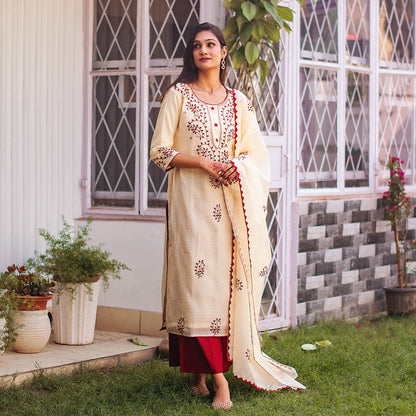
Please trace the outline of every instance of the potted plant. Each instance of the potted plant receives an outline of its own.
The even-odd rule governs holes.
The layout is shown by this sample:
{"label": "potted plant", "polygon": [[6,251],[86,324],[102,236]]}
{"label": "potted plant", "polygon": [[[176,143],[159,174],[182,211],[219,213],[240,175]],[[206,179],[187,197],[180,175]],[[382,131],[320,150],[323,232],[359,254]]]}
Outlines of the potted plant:
{"label": "potted plant", "polygon": [[397,157],[390,156],[388,166],[390,173],[390,179],[388,183],[388,191],[384,192],[383,197],[385,208],[386,217],[390,222],[394,235],[398,273],[398,287],[392,288],[385,288],[387,308],[389,314],[404,314],[416,313],[416,287],[411,287],[409,280],[409,275],[407,265],[407,257],[409,248],[415,248],[415,242],[408,240],[407,221],[411,211],[411,204],[405,190],[405,175],[402,166],[403,162]]}
{"label": "potted plant", "polygon": [[[223,32],[226,39],[234,68],[238,71],[236,89],[241,89],[254,103],[255,93],[253,82],[254,73],[259,74],[261,84],[265,82],[268,72],[269,63],[266,51],[271,50],[279,60],[279,52],[276,48],[280,41],[280,32],[283,27],[289,33],[291,29],[289,24],[293,21],[293,10],[278,4],[281,0],[252,0],[248,1],[242,0],[224,0],[223,7],[232,11],[233,15],[227,22]],[[304,5],[304,0],[297,0],[299,4]]]}
{"label": "potted plant", "polygon": [[117,279],[121,278],[121,271],[130,270],[125,264],[110,258],[111,254],[104,248],[102,243],[95,245],[90,245],[91,217],[85,225],[72,226],[63,219],[63,227],[56,237],[44,229],[40,229],[40,235],[45,239],[47,246],[46,252],[38,256],[38,260],[41,270],[48,274],[52,275],[56,284],[55,295],[53,302],[53,323],[55,342],[60,344],[79,345],[93,343],[98,299],[99,279],[103,282],[104,289],[108,289],[110,277]]}
{"label": "potted plant", "polygon": [[0,288],[3,292],[3,302],[7,302],[6,310],[7,331],[9,336],[12,332],[14,334],[12,346],[17,352],[26,353],[35,353],[41,351],[46,345],[49,339],[51,332],[51,327],[46,306],[48,301],[52,299],[51,289],[54,284],[37,269],[29,266],[30,260],[27,265],[17,266],[15,264],[8,266],[6,271],[1,274],[0,284]]}

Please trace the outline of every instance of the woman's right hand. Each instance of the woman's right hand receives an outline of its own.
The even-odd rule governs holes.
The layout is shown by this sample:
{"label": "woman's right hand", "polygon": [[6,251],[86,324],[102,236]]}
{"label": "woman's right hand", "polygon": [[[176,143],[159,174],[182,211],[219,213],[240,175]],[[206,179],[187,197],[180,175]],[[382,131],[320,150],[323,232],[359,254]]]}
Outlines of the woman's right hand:
{"label": "woman's right hand", "polygon": [[211,175],[215,177],[219,182],[226,186],[227,186],[233,183],[238,179],[236,171],[234,166],[231,162],[225,163],[218,162],[210,159],[205,158],[201,158],[201,168]]}

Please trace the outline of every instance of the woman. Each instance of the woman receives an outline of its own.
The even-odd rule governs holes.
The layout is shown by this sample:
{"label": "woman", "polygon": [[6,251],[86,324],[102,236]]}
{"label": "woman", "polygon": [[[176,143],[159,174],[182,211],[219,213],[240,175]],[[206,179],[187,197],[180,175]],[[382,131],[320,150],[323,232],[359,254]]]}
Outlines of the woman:
{"label": "woman", "polygon": [[275,362],[261,352],[257,328],[257,320],[264,281],[270,261],[268,234],[265,220],[269,180],[269,157],[260,133],[253,106],[242,93],[225,87],[227,47],[220,28],[204,22],[195,28],[186,47],[182,72],[164,95],[151,146],[151,157],[157,165],[169,174],[164,268],[162,289],[163,311],[163,326],[169,333],[170,365],[180,365],[182,372],[194,373],[192,389],[196,394],[209,395],[204,374],[212,373],[214,393],[213,407],[226,409],[232,406],[228,385],[224,375],[232,361],[234,375],[262,389],[275,390],[287,387],[298,389],[305,387],[294,380],[296,373],[294,369]]}

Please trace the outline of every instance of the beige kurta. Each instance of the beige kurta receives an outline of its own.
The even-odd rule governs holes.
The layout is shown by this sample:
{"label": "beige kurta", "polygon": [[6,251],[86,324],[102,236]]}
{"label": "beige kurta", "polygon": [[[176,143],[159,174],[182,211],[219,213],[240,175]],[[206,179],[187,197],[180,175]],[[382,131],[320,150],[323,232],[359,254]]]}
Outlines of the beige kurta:
{"label": "beige kurta", "polygon": [[242,93],[230,89],[224,102],[217,105],[207,104],[198,99],[187,84],[178,84],[168,91],[162,103],[151,146],[151,158],[161,169],[168,171],[171,160],[179,153],[196,156],[202,156],[225,163],[231,160],[236,167],[239,177],[239,182],[224,187],[213,177],[201,169],[172,169],[169,174],[167,219],[162,293],[164,325],[169,333],[188,336],[229,336],[228,355],[233,362],[234,375],[261,388],[272,390],[288,387],[296,389],[304,387],[295,381],[296,373],[294,369],[278,363],[261,353],[257,329],[257,321],[264,281],[270,262],[270,254],[267,229],[265,220],[269,180],[269,156],[260,133],[253,106]]}

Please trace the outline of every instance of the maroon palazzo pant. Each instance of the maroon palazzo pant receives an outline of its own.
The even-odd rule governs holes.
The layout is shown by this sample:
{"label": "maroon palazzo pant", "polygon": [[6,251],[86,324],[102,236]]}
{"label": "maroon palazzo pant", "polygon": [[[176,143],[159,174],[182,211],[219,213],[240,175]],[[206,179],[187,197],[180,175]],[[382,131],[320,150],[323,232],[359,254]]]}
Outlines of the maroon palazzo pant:
{"label": "maroon palazzo pant", "polygon": [[186,373],[208,374],[219,373],[223,373],[227,372],[231,364],[227,357],[227,336],[217,337],[187,337],[173,334],[169,334],[169,366],[180,366],[181,372]]}

